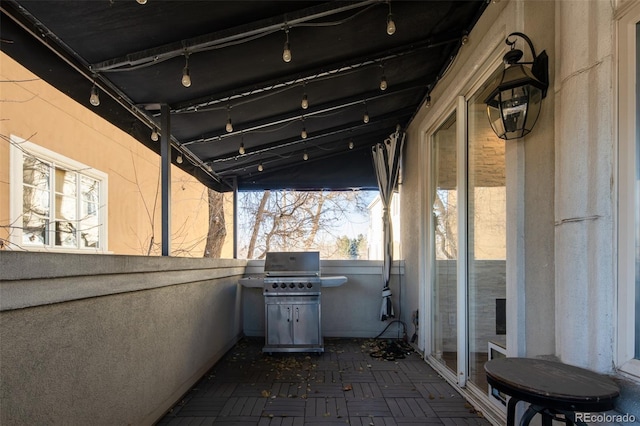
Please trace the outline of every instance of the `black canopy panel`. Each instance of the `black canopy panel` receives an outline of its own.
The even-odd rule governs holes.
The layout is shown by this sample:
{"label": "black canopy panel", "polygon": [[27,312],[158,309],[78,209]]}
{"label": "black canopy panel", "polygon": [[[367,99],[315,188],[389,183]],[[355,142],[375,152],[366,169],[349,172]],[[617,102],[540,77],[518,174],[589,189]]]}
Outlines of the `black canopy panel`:
{"label": "black canopy panel", "polygon": [[[213,188],[222,191],[238,189],[372,189],[377,187],[370,148],[394,132],[398,124],[404,129],[455,55],[486,6],[486,0],[382,1],[182,1],[148,0],[144,5],[135,0],[52,1],[2,1],[2,50],[47,81],[159,153],[159,144],[149,138],[154,127],[160,127],[160,105],[165,104],[170,108],[173,162]],[[88,103],[93,81],[100,91],[100,106],[94,107]],[[187,65],[191,84],[188,88],[180,82]],[[287,39],[291,54],[290,63],[282,59]],[[397,29],[391,36],[386,32],[389,16]],[[381,80],[386,79],[387,89],[381,91]],[[302,109],[303,96],[308,100],[308,108]],[[180,165],[176,161],[180,154],[185,160]]]}

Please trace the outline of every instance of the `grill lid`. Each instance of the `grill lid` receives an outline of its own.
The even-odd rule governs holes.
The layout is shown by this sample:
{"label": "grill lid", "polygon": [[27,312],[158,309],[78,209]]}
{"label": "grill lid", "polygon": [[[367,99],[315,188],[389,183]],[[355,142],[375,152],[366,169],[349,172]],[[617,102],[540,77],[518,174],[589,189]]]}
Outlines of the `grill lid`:
{"label": "grill lid", "polygon": [[264,273],[266,277],[320,277],[320,259],[319,252],[266,252]]}

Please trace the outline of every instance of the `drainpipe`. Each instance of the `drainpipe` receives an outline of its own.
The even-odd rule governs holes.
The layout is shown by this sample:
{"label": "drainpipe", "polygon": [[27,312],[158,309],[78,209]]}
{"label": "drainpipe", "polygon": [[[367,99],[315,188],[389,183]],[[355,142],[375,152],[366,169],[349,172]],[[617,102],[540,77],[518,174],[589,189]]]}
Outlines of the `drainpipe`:
{"label": "drainpipe", "polygon": [[162,256],[170,256],[171,234],[171,212],[170,208],[171,204],[171,142],[170,137],[171,133],[170,124],[170,112],[168,104],[162,104],[161,107],[161,161],[161,200],[162,246]]}

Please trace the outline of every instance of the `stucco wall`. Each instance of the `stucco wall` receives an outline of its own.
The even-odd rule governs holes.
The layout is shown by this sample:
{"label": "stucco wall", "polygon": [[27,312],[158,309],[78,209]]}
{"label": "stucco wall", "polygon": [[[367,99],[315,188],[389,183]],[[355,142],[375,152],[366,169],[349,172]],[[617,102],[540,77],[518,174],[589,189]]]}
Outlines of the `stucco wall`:
{"label": "stucco wall", "polygon": [[0,252],[0,269],[2,273],[0,284],[0,360],[0,423],[10,425],[56,424],[75,425],[137,425],[152,424],[182,396],[235,342],[242,331],[240,311],[241,292],[236,280],[244,270],[245,261],[88,255]]}
{"label": "stucco wall", "polygon": [[557,189],[555,194],[556,206],[555,228],[556,250],[556,337],[559,357],[564,361],[602,371],[611,371],[615,364],[614,356],[616,275],[614,257],[615,230],[614,226],[615,186],[615,129],[612,112],[614,108],[614,3],[597,1],[583,2],[573,1],[556,3],[558,52],[556,75],[556,175]]}
{"label": "stucco wall", "polygon": [[[46,83],[0,51],[0,112],[0,241],[7,242],[17,226],[21,226],[21,219],[11,221],[10,213],[9,137],[14,136],[28,140],[44,148],[98,170],[108,175],[108,205],[104,213],[108,218],[108,250],[113,253],[146,255],[151,245],[151,255],[160,254],[161,232],[160,189],[159,185],[160,157],[129,135],[98,116],[88,104],[81,105]],[[172,167],[172,255],[202,257],[208,226],[208,201],[206,188],[194,178],[176,167]],[[225,207],[228,230],[232,229],[232,197],[229,193]],[[222,257],[232,258],[232,236],[229,231]],[[14,245],[10,249],[21,249]]]}

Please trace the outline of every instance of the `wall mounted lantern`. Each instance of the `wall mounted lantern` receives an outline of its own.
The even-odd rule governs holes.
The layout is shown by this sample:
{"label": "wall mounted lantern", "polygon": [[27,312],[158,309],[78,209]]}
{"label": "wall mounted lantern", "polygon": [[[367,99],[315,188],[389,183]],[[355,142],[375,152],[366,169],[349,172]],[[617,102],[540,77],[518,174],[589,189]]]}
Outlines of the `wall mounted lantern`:
{"label": "wall mounted lantern", "polygon": [[[530,39],[523,33],[515,32],[510,34],[504,42],[512,48],[503,57],[506,67],[498,80],[498,84],[485,101],[488,115],[491,126],[498,137],[507,140],[521,138],[531,131],[537,120],[540,112],[542,99],[546,96],[548,85],[548,57],[545,51],[537,55]],[[533,58],[533,62],[518,62],[523,56],[523,51],[514,48],[516,41],[510,39],[513,37],[520,37],[526,41],[531,51]]]}

